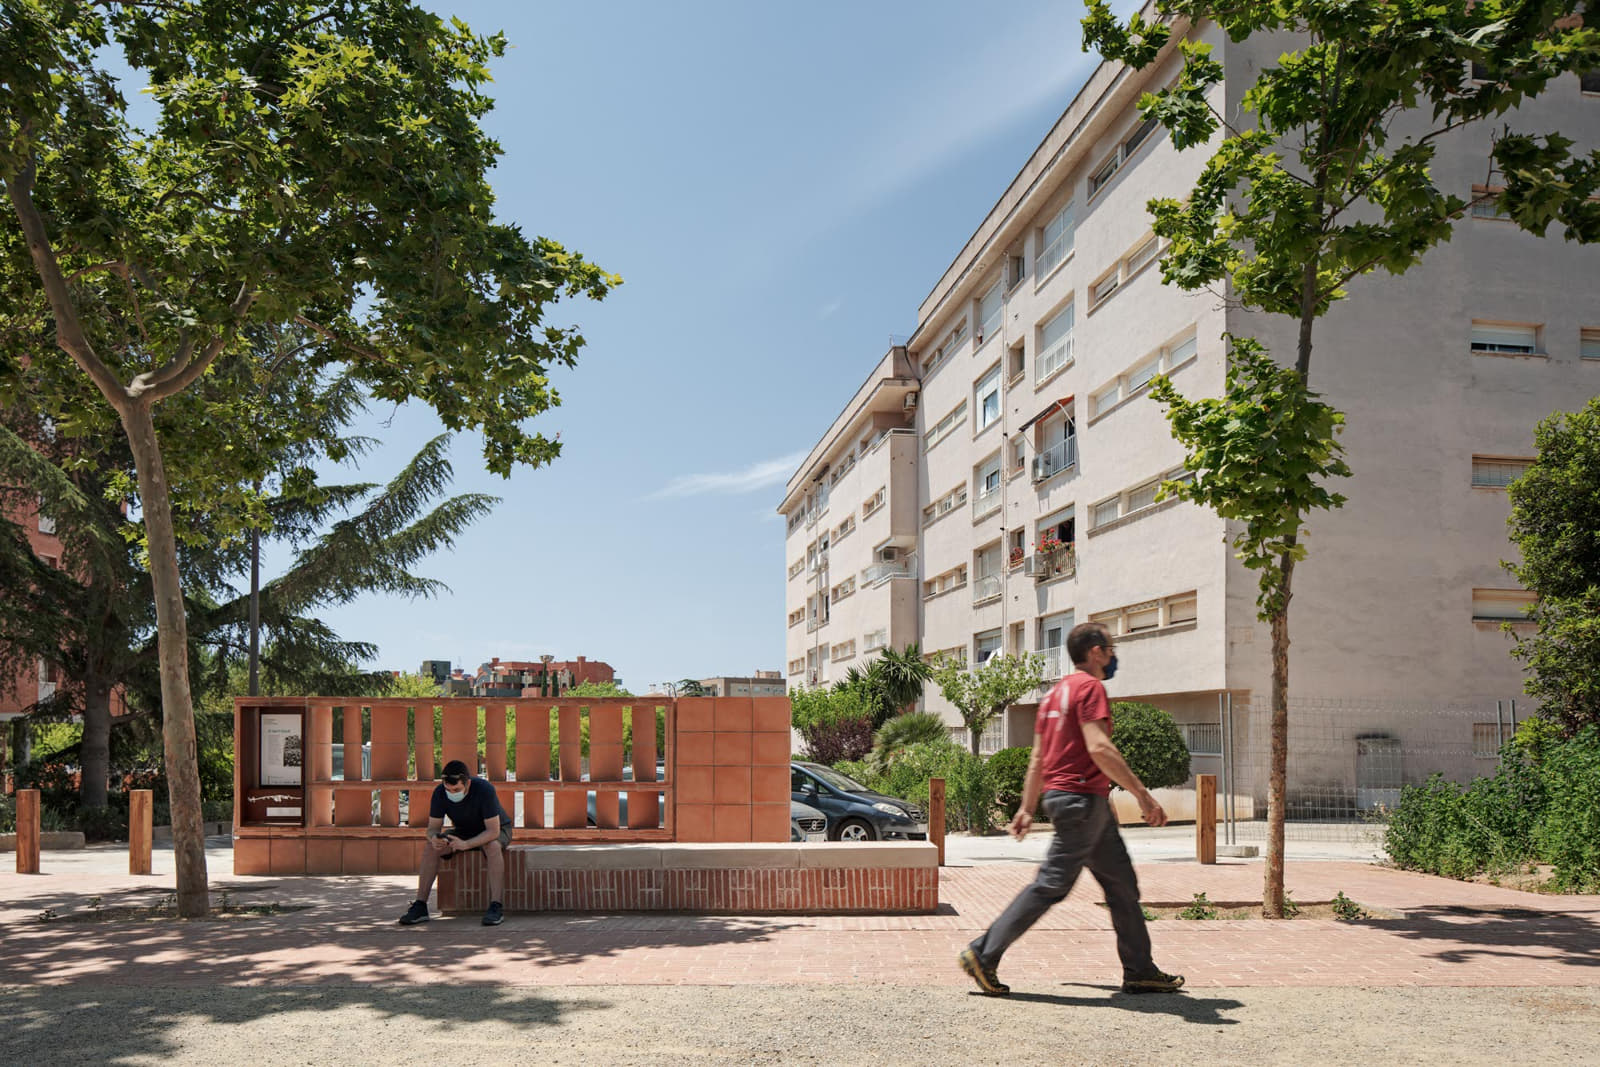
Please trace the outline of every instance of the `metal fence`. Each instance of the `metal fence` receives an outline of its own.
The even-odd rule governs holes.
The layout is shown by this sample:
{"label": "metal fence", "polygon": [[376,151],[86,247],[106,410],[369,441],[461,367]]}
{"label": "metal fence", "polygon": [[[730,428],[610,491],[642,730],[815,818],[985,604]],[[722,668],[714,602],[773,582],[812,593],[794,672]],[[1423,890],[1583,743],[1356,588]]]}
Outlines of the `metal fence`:
{"label": "metal fence", "polygon": [[[1511,737],[1519,717],[1514,700],[1504,700],[1462,705],[1369,702],[1291,697],[1288,718],[1286,837],[1299,840],[1367,841],[1380,835],[1387,813],[1399,803],[1402,787],[1423,782],[1436,773],[1461,783],[1497,770],[1501,745]],[[1214,752],[1221,758],[1220,795],[1225,815],[1224,840],[1264,841],[1270,767],[1271,707],[1266,699],[1230,705],[1224,694],[1216,723],[1185,724],[1186,739],[1195,756]]]}

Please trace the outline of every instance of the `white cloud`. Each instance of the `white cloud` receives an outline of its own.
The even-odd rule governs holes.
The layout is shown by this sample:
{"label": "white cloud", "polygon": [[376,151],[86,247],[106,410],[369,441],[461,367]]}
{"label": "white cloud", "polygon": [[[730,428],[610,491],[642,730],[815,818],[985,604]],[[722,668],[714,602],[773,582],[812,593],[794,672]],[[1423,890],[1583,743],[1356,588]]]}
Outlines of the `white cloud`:
{"label": "white cloud", "polygon": [[736,494],[749,492],[781,484],[794,472],[807,453],[796,452],[775,459],[759,462],[738,471],[723,473],[707,473],[679,476],[644,499],[656,499],[716,494]]}
{"label": "white cloud", "polygon": [[842,299],[834,299],[820,308],[818,314],[819,318],[826,319],[831,317],[841,309],[842,305]]}

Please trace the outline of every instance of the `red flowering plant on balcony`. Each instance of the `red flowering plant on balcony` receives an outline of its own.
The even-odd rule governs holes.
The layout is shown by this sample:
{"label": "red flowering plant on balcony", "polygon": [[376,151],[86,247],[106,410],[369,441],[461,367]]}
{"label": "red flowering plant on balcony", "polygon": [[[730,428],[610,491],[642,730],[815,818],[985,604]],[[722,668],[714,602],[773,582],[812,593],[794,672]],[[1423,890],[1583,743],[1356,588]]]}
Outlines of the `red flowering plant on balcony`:
{"label": "red flowering plant on balcony", "polygon": [[1009,565],[1013,567],[1020,566],[1025,558],[1025,551],[1020,545],[1011,549],[1009,557]]}
{"label": "red flowering plant on balcony", "polygon": [[1055,533],[1047,533],[1041,537],[1036,546],[1036,551],[1042,555],[1053,555],[1068,550],[1072,547],[1070,543],[1060,540]]}

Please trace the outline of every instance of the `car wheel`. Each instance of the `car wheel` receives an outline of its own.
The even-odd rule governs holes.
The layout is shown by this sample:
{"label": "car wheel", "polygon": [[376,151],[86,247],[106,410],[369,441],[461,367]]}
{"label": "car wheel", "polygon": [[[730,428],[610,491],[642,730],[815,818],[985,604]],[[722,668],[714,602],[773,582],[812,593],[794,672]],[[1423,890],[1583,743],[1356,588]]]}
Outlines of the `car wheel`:
{"label": "car wheel", "polygon": [[837,839],[842,842],[870,842],[877,838],[870,824],[862,820],[853,818],[845,821],[839,826]]}

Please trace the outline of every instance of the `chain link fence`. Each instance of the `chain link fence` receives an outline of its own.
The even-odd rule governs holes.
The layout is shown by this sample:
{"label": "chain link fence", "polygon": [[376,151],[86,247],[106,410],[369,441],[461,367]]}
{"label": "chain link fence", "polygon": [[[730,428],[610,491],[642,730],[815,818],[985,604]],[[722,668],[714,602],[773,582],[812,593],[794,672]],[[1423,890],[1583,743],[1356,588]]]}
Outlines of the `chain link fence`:
{"label": "chain link fence", "polygon": [[[1459,783],[1496,771],[1501,744],[1512,736],[1519,714],[1513,700],[1457,705],[1291,698],[1288,721],[1286,837],[1292,840],[1373,841],[1380,839],[1386,814],[1398,804],[1403,786],[1421,783],[1437,772]],[[1191,746],[1219,750],[1224,771],[1219,782],[1225,809],[1231,792],[1234,842],[1264,842],[1270,767],[1271,707],[1266,698],[1230,706],[1224,702],[1217,725],[1193,724],[1187,728]]]}

